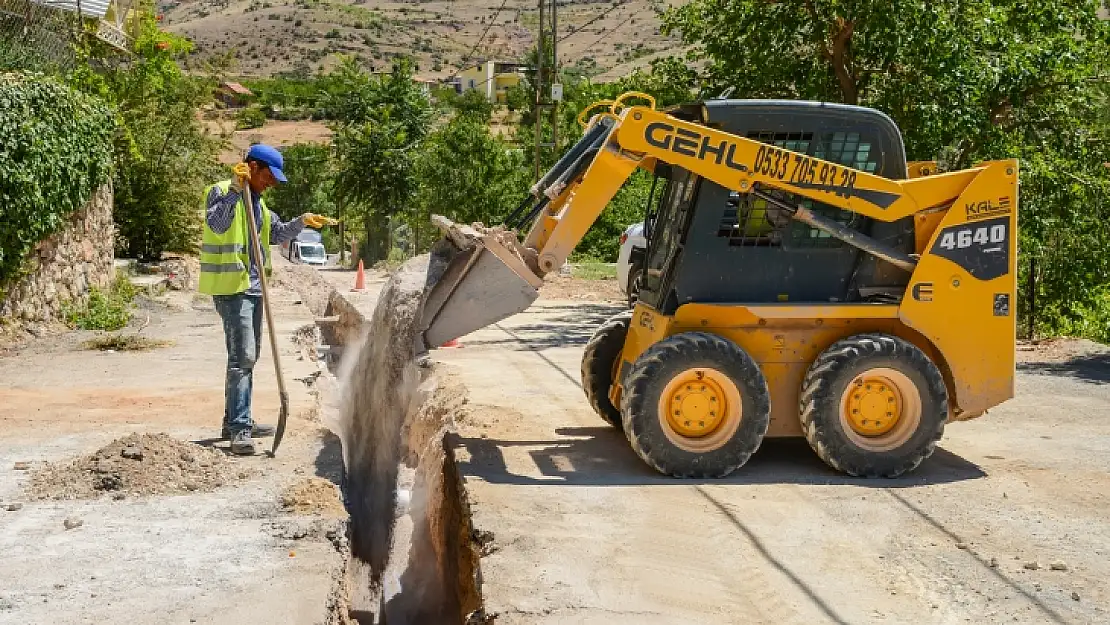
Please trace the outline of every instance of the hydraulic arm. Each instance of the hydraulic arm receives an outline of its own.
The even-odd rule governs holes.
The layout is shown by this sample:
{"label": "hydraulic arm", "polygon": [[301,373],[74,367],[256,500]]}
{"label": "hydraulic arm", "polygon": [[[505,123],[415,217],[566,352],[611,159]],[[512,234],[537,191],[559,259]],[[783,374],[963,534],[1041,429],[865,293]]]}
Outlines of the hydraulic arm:
{"label": "hydraulic arm", "polygon": [[558,163],[532,190],[540,198],[532,210],[539,214],[524,244],[537,255],[537,269],[541,275],[560,267],[625,181],[638,166],[651,170],[657,161],[677,166],[741,194],[752,193],[787,211],[793,217],[907,270],[913,270],[914,260],[801,206],[787,204],[765,192],[778,189],[882,221],[894,221],[926,210],[950,205],[979,174],[981,167],[910,180],[893,180],[680,119],[646,106],[631,106],[614,115],[597,116],[582,140],[567,155],[581,155]]}

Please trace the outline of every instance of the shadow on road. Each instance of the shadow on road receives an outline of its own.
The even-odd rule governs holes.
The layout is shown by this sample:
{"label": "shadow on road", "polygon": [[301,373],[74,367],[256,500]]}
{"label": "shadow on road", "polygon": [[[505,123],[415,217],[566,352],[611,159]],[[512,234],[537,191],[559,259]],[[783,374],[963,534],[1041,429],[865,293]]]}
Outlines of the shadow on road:
{"label": "shadow on road", "polygon": [[317,476],[328,480],[339,486],[343,486],[344,469],[341,442],[340,437],[325,429],[321,429],[319,434],[321,445],[314,463]]}
{"label": "shadow on road", "polygon": [[[1047,622],[1062,624],[1067,622],[1061,615],[1043,602],[1041,598],[1025,589],[1022,585],[1012,579],[993,565],[981,555],[965,548],[966,553],[973,558],[980,567],[1019,594],[1039,609],[1043,614]],[[966,539],[957,534],[955,530],[949,528],[920,507],[896,492],[888,491],[887,494],[900,504],[956,543],[966,543]]]}
{"label": "shadow on road", "polygon": [[[869,479],[849,477],[834,471],[822,462],[802,439],[768,439],[746,465],[727,478],[715,480],[680,480],[661,475],[653,471],[634,454],[621,432],[609,427],[560,428],[555,433],[561,437],[553,440],[506,440],[454,437],[451,443],[468,451],[471,459],[459,463],[461,473],[495,483],[526,485],[600,486],[657,485],[664,486],[770,484],[854,485],[871,488],[902,488],[930,484],[949,483],[981,478],[986,475],[980,467],[944,449],[939,449],[911,475],[895,479]],[[540,477],[516,474],[509,470],[503,450],[523,446],[540,472]]]}
{"label": "shadow on road", "polygon": [[698,486],[694,489],[701,495],[737,528],[747,539],[755,549],[765,560],[786,577],[820,609],[830,621],[839,625],[848,625],[846,621],[824,600],[788,566],[771,552],[759,538],[739,517],[730,507],[713,496],[704,487]]}
{"label": "shadow on road", "polygon": [[1071,377],[1083,382],[1094,383],[1103,383],[1110,382],[1110,354],[1092,354],[1061,362],[1026,362],[1017,364],[1017,370],[1022,373]]}
{"label": "shadow on road", "polygon": [[[596,304],[583,304],[579,306],[560,305],[537,308],[535,313],[543,315],[542,322],[536,323],[507,326],[501,323],[493,324],[507,335],[503,338],[469,339],[465,341],[467,346],[501,346],[520,351],[532,351],[539,352],[546,349],[586,344],[600,325],[614,315],[627,309],[619,306]],[[532,315],[531,311],[523,315]]]}

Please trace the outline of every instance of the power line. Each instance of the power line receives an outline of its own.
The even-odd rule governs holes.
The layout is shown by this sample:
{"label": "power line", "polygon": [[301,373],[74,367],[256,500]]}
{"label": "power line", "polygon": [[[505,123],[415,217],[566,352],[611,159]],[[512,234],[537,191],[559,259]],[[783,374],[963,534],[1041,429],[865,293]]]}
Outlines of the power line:
{"label": "power line", "polygon": [[458,72],[462,70],[470,60],[472,54],[482,42],[494,24],[501,11],[506,5],[508,0],[502,0],[501,4],[496,11],[481,36],[467,54],[464,59],[447,80],[447,83],[457,76]]}
{"label": "power line", "polygon": [[557,40],[560,43],[566,39],[580,32],[592,24],[603,18],[614,10],[623,6],[627,3],[625,1],[620,3],[614,4],[600,14],[589,20]]}

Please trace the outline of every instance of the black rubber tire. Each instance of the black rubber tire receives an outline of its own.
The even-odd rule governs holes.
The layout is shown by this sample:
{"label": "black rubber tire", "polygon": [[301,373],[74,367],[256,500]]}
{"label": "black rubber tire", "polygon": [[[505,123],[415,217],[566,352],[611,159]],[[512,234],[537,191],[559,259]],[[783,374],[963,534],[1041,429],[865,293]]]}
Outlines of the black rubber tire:
{"label": "black rubber tire", "polygon": [[[628,376],[622,400],[622,416],[625,433],[634,451],[649,465],[661,473],[680,478],[720,478],[728,475],[745,464],[759,447],[768,428],[770,417],[770,396],[766,381],[758,365],[747,352],[734,343],[717,335],[701,332],[687,332],[668,337],[652,345],[636,360]],[[735,433],[721,446],[714,450],[700,453],[686,450],[673,443],[663,429],[658,412],[659,397],[672,378],[695,366],[713,368],[729,377],[740,391],[742,411],[740,423]]]}
{"label": "black rubber tire", "polygon": [[612,383],[612,368],[615,360],[623,349],[633,312],[630,310],[621,312],[605,321],[595,332],[586,345],[581,362],[581,375],[582,387],[590,404],[602,419],[617,429],[622,427],[620,410],[609,400],[609,393]]}
{"label": "black rubber tire", "polygon": [[[934,452],[936,445],[941,438],[948,415],[948,392],[940,371],[923,351],[908,341],[887,334],[861,334],[842,339],[825,350],[810,366],[802,384],[800,396],[800,420],[805,437],[818,456],[831,467],[852,476],[872,478],[893,478],[913,470]],[[869,450],[855,443],[846,433],[840,417],[842,393],[858,374],[875,367],[883,367],[900,371],[916,386],[921,400],[921,415],[916,429],[896,448],[884,451]]]}

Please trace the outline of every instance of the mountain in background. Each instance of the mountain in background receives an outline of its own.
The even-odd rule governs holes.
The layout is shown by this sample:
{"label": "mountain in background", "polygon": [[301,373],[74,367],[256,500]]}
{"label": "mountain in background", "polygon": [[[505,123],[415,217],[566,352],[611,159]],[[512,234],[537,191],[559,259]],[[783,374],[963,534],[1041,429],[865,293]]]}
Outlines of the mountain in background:
{"label": "mountain in background", "polygon": [[[336,65],[336,54],[354,55],[376,71],[388,70],[395,55],[415,56],[421,78],[446,78],[458,69],[487,60],[519,61],[535,44],[538,15],[538,3],[525,0],[436,0],[425,2],[349,2],[342,0],[159,0],[158,7],[164,29],[189,37],[197,46],[190,64],[231,53],[236,61],[232,73],[245,76],[270,76],[290,72],[305,75]],[[565,0],[558,5],[559,58],[561,66],[604,79],[622,76],[658,57],[677,52],[678,40],[659,34],[660,15],[669,6],[685,0]]]}

